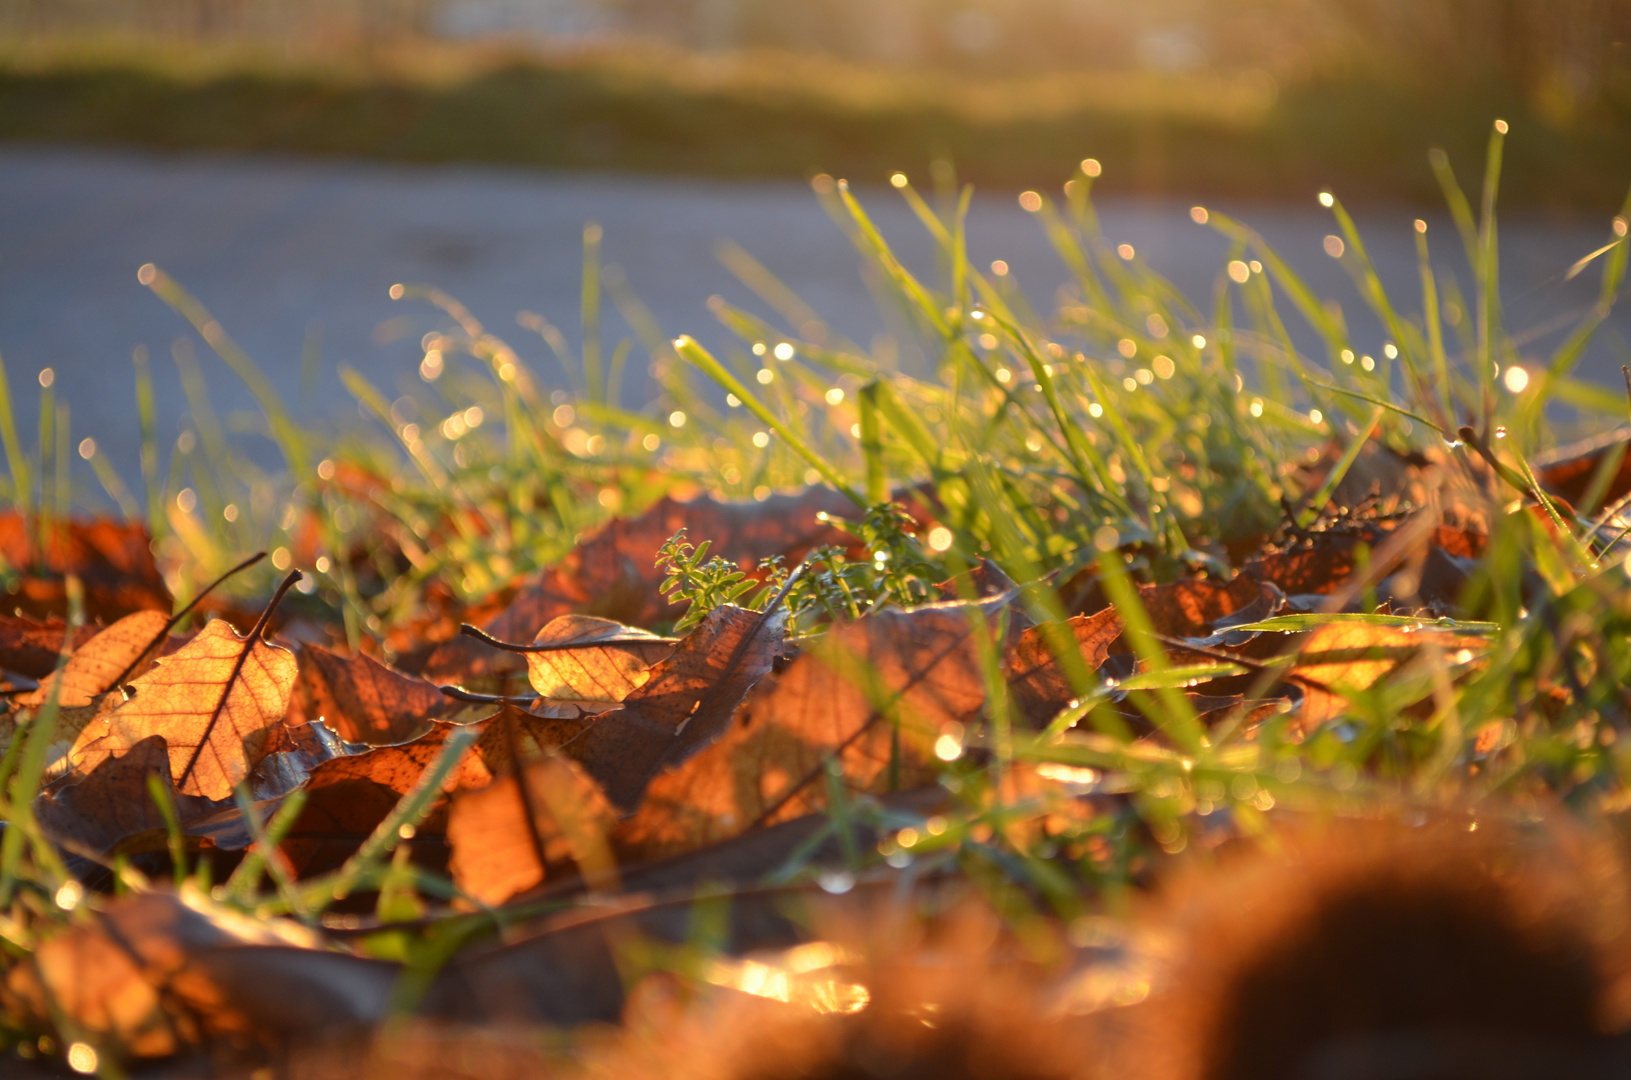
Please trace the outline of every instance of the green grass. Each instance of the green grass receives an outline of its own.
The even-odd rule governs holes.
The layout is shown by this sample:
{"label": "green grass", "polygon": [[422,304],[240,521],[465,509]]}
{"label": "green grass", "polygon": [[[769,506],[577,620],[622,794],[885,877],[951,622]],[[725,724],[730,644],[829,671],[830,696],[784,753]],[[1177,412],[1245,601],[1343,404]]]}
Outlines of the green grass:
{"label": "green grass", "polygon": [[1563,118],[1499,81],[1427,80],[1361,67],[1278,85],[1260,72],[1200,72],[1183,75],[1107,70],[1005,77],[875,69],[823,58],[752,52],[706,56],[641,46],[553,55],[502,47],[393,41],[371,48],[301,49],[88,36],[16,39],[0,46],[0,139],[79,142],[170,149],[257,151],[428,162],[456,161],[735,177],[806,177],[820,172],[877,182],[898,168],[918,176],[933,161],[951,161],[963,178],[988,186],[1048,186],[1086,155],[1111,163],[1105,191],[1301,200],[1331,184],[1373,200],[1436,201],[1437,187],[1419,165],[1422,146],[1440,145],[1462,160],[1481,152],[1475,132],[1493,111],[1524,133],[1505,165],[1504,204],[1612,211],[1631,160],[1623,133],[1631,102],[1616,84],[1596,104]]}
{"label": "green grass", "polygon": [[[576,390],[552,392],[501,342],[447,297],[401,291],[400,300],[441,304],[449,329],[428,346],[412,417],[353,372],[345,381],[379,426],[338,440],[297,426],[267,389],[261,403],[288,464],[284,474],[259,474],[206,433],[188,453],[149,448],[155,531],[179,595],[263,545],[316,570],[307,613],[342,621],[353,642],[411,627],[437,587],[473,602],[560,558],[597,523],[689,487],[747,499],[819,482],[852,492],[858,509],[915,484],[938,500],[949,541],[927,552],[875,509],[869,539],[893,553],[848,582],[870,598],[911,596],[914,585],[990,559],[1020,585],[1020,606],[1038,624],[1056,627],[1066,608],[1057,586],[1086,571],[1121,612],[1142,670],[1117,686],[1074,664],[1078,702],[1040,733],[1011,726],[1002,693],[992,694],[988,729],[968,737],[992,755],[989,769],[949,762],[942,780],[960,799],[943,831],[912,840],[915,854],[1022,885],[1043,909],[1069,918],[1085,901],[1056,861],[1097,838],[1111,854],[1071,867],[1111,895],[1151,856],[1178,851],[1220,806],[1247,833],[1273,829],[1272,807],[1345,813],[1383,802],[1499,813],[1560,802],[1583,816],[1615,815],[1627,806],[1631,605],[1623,522],[1590,506],[1569,508],[1538,495],[1529,459],[1552,444],[1545,403],[1569,388],[1575,341],[1548,358],[1522,353],[1500,321],[1496,197],[1506,135],[1498,129],[1485,146],[1483,193],[1469,200],[1446,167],[1440,175],[1464,234],[1424,237],[1421,295],[1386,294],[1339,199],[1327,200],[1370,303],[1392,332],[1393,355],[1356,364],[1340,308],[1322,303],[1244,223],[1208,216],[1235,244],[1212,296],[1188,299],[1138,260],[1124,261],[1097,229],[1090,177],[1076,173],[1058,202],[1029,192],[1022,198],[1074,274],[1058,304],[1050,307],[968,263],[963,243],[968,197],[932,200],[900,187],[940,250],[936,277],[917,279],[894,256],[847,187],[818,181],[817,192],[870,265],[926,366],[909,376],[783,300],[793,330],[723,305],[715,312],[741,343],[717,357],[648,325],[645,341],[609,352],[649,351],[661,396],[639,414],[614,408],[610,361],[596,347],[576,354],[552,331]],[[1202,729],[1182,688],[1236,665],[1173,663],[1131,586],[1209,572],[1222,577],[1284,519],[1283,501],[1328,495],[1303,489],[1294,465],[1328,444],[1347,449],[1365,432],[1393,448],[1441,460],[1439,499],[1483,518],[1490,544],[1462,599],[1464,621],[1419,630],[1473,635],[1491,646],[1476,662],[1415,656],[1373,687],[1344,694],[1339,715],[1301,731],[1280,719]],[[45,902],[66,880],[25,812],[38,780],[44,738],[32,737],[9,760],[2,886],[19,890],[9,949],[21,956],[41,921],[68,917]],[[1137,823],[1111,814],[1073,825],[1058,847],[1031,828],[1048,806],[1008,794],[999,781],[1019,764],[1049,765],[1062,784],[1089,768],[1113,790],[1130,793]],[[445,898],[448,886],[384,864],[391,833],[384,826],[343,871],[253,902],[314,917],[338,892],[376,886]],[[11,449],[10,495],[36,516],[96,501],[87,469],[75,466],[73,492],[29,478],[67,475],[66,436],[32,454]],[[142,275],[253,388],[260,376],[181,286],[157,270]],[[1475,325],[1441,324],[1442,263],[1466,258],[1473,266]],[[1607,304],[1620,294],[1628,261],[1624,224],[1604,218],[1604,251],[1592,265]],[[1271,620],[1263,633],[1365,627],[1402,631],[1397,615]],[[804,601],[810,634],[823,631],[822,611],[843,610],[842,568],[832,567]],[[1124,693],[1161,735],[1136,741],[1101,708]],[[699,568],[689,555],[686,590],[729,596],[740,582]],[[834,779],[831,812],[902,826],[876,807],[844,798]],[[1324,343],[1315,356],[1292,348],[1284,321],[1306,320]],[[1521,393],[1493,376],[1493,363],[1531,373]],[[1624,420],[1614,395],[1574,393],[1576,400],[1607,400],[1604,427]],[[376,536],[401,545],[407,567],[385,561]],[[586,236],[587,280],[596,282],[597,233]],[[1533,495],[1551,524],[1508,504]],[[265,594],[273,570],[238,586]],[[781,296],[772,280],[748,274],[766,297]],[[907,577],[888,575],[909,554],[918,561]],[[856,863],[900,854],[886,842]],[[386,823],[410,823],[423,797]],[[987,682],[1000,689],[988,641]]]}

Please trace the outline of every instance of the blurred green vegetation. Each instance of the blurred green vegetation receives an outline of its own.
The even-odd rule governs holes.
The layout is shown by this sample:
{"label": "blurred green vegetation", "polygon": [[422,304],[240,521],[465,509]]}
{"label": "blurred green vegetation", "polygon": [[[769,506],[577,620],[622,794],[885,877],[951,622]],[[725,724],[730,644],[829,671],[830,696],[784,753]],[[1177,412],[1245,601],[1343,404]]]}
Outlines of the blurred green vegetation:
{"label": "blurred green vegetation", "polygon": [[1091,154],[1108,165],[1102,191],[1120,193],[1304,199],[1321,186],[1335,186],[1361,200],[1436,200],[1422,148],[1439,145],[1458,157],[1477,154],[1476,133],[1499,115],[1525,136],[1513,144],[1501,192],[1508,205],[1613,211],[1631,164],[1631,96],[1615,68],[1600,72],[1589,97],[1552,98],[1495,67],[1436,80],[1426,71],[1407,79],[1381,66],[1361,64],[1275,73],[1263,68],[1111,69],[980,75],[943,67],[893,67],[767,50],[702,53],[651,43],[625,43],[551,51],[518,43],[452,42],[388,35],[301,46],[242,37],[171,38],[78,32],[14,37],[0,45],[0,139],[345,156],[427,162],[459,161],[733,177],[806,177],[819,172],[879,181],[895,169],[919,173],[934,160],[954,161],[959,175],[987,187],[1041,186]]}

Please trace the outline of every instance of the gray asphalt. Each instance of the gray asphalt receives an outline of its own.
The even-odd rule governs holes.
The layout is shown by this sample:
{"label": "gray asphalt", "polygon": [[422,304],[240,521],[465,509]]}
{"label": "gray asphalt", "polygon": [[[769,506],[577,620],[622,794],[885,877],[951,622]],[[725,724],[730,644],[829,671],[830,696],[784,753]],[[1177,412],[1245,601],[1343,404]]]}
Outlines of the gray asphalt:
{"label": "gray asphalt", "polygon": [[[360,422],[335,370],[349,363],[389,390],[415,381],[421,335],[447,324],[433,309],[389,300],[393,282],[433,283],[458,298],[551,381],[562,379],[543,342],[514,321],[522,309],[540,312],[577,340],[581,229],[589,219],[603,224],[605,260],[618,266],[668,334],[689,332],[710,343],[727,340],[705,305],[714,293],[771,315],[714,257],[715,241],[733,239],[774,271],[835,328],[862,343],[887,330],[845,238],[803,184],[712,182],[460,167],[424,167],[9,146],[0,149],[0,350],[20,407],[24,439],[32,438],[37,372],[49,366],[71,407],[75,437],[92,434],[128,472],[138,445],[131,356],[137,345],[148,348],[157,384],[161,431],[171,438],[190,422],[171,350],[179,339],[191,342],[221,414],[253,409],[253,398],[180,318],[137,281],[137,267],[153,261],[192,291],[265,370],[300,416],[341,425]],[[1536,331],[1529,349],[1538,353],[1594,299],[1595,273],[1565,283],[1566,268],[1608,239],[1606,214],[1601,224],[1511,217],[1502,223],[1502,269],[1509,325]],[[1189,219],[1187,201],[1111,201],[1100,208],[1111,238],[1128,243],[1190,296],[1208,297],[1226,256],[1227,242]],[[1383,336],[1345,272],[1320,249],[1331,220],[1311,199],[1306,207],[1223,206],[1260,229],[1319,291],[1341,300],[1361,348],[1379,349]],[[1063,267],[1012,193],[982,193],[975,197],[969,243],[978,262],[1004,258],[1032,297],[1045,300],[1067,279]],[[1420,211],[1398,207],[1358,215],[1383,279],[1407,297],[1419,297],[1411,221]],[[882,186],[861,193],[885,235],[899,244],[909,264],[929,273],[933,255],[921,229],[896,194]],[[1582,374],[1613,387],[1631,335],[1631,315],[1621,311],[1588,355]],[[1442,216],[1429,216],[1436,261],[1464,267],[1452,227]],[[302,379],[302,358],[311,342],[318,344],[316,381]],[[631,333],[608,302],[607,343]],[[644,403],[650,387],[637,380],[625,396],[632,407]]]}

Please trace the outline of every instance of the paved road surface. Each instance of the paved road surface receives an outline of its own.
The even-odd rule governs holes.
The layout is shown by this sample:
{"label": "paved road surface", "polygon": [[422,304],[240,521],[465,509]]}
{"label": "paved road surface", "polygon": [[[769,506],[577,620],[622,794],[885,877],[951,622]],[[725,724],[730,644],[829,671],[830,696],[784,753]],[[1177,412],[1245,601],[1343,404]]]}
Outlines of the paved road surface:
{"label": "paved road surface", "polygon": [[[128,472],[137,446],[131,354],[146,345],[159,387],[161,431],[172,437],[188,422],[172,350],[178,340],[192,342],[220,413],[253,408],[249,394],[179,318],[136,281],[137,266],[154,261],[194,292],[272,377],[287,400],[307,417],[354,424],[358,414],[334,372],[343,361],[390,389],[415,379],[421,334],[443,323],[431,309],[389,301],[387,287],[399,281],[432,283],[457,296],[550,378],[560,378],[541,340],[515,325],[517,311],[538,310],[577,339],[581,229],[588,219],[604,224],[606,261],[617,264],[667,332],[724,342],[704,303],[715,292],[770,314],[713,256],[715,241],[731,238],[764,262],[834,326],[861,342],[885,330],[844,238],[803,184],[711,182],[479,169],[189,156],[14,147],[0,148],[0,350],[21,404],[24,439],[32,438],[35,374],[49,365],[72,407],[75,438],[92,433]],[[1604,241],[1607,228],[1516,220],[1503,222],[1502,265],[1512,326],[1540,327],[1591,302],[1595,275],[1563,283],[1565,268]],[[1114,202],[1101,208],[1111,237],[1128,242],[1192,296],[1208,296],[1227,248],[1216,232],[1190,223],[1184,202]],[[1342,299],[1362,348],[1377,349],[1383,337],[1343,270],[1320,249],[1330,218],[1314,205],[1297,209],[1257,206],[1228,208],[1258,226],[1321,291]],[[1002,257],[1034,297],[1048,298],[1066,276],[1036,225],[1008,193],[975,197],[970,247],[980,263]],[[1361,224],[1385,279],[1411,296],[1417,288],[1410,209],[1362,214]],[[886,235],[925,271],[933,256],[919,226],[894,194],[883,188],[862,194]],[[1616,385],[1631,319],[1621,313],[1585,364],[1593,377]],[[1447,265],[1461,263],[1448,221],[1432,219],[1436,255]],[[317,378],[302,388],[302,356],[310,340],[319,343]],[[611,310],[606,335],[610,344],[629,330]],[[636,382],[628,403],[641,405],[649,388]]]}

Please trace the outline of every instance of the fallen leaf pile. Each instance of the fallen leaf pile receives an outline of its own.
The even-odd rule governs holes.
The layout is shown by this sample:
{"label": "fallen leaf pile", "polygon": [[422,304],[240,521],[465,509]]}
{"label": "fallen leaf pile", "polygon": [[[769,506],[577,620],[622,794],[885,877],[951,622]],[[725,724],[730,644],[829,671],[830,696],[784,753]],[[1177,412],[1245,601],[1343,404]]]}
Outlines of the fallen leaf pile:
{"label": "fallen leaf pile", "polygon": [[[790,565],[816,544],[848,542],[816,514],[845,508],[830,491],[746,505],[665,500],[638,518],[614,521],[484,620],[481,631],[415,642],[398,629],[359,653],[334,641],[284,640],[271,610],[246,634],[217,618],[186,634],[171,627],[169,598],[123,526],[74,525],[57,564],[83,574],[109,625],[71,630],[47,608],[52,576],[25,577],[26,613],[0,617],[0,662],[13,688],[6,743],[22,746],[50,718],[48,779],[32,815],[85,889],[129,892],[88,904],[5,977],[5,1007],[41,1026],[65,1016],[78,1033],[116,1055],[151,1058],[223,1039],[274,1044],[334,1027],[367,1027],[404,1008],[456,1022],[576,1022],[619,1015],[629,934],[680,944],[694,931],[688,905],[699,889],[735,889],[722,946],[737,950],[798,940],[796,903],[851,890],[855,852],[880,850],[901,821],[940,820],[966,772],[1003,740],[1099,730],[1164,754],[1184,745],[1163,719],[1187,710],[1203,730],[1276,724],[1294,737],[1311,734],[1396,671],[1433,665],[1469,670],[1489,647],[1475,627],[1441,625],[1484,542],[1481,534],[1416,517],[1296,534],[1254,555],[1232,579],[1196,576],[1136,588],[1147,627],[1097,600],[1041,625],[1019,589],[988,563],[942,589],[946,599],[909,609],[883,606],[815,635],[789,640],[786,611],[718,606],[678,640],[644,629],[672,619],[652,553],[682,526],[749,570],[778,555]],[[1085,789],[1061,795],[1021,760],[1004,782],[1013,798],[1051,798],[1056,816],[1096,812],[1127,797]],[[1397,616],[1355,615],[1361,587],[1401,600]],[[179,860],[217,884],[164,889]],[[0,544],[31,565],[19,528],[0,518]],[[259,903],[260,919],[234,914],[231,898]],[[427,920],[426,897],[446,906],[439,922]]]}

